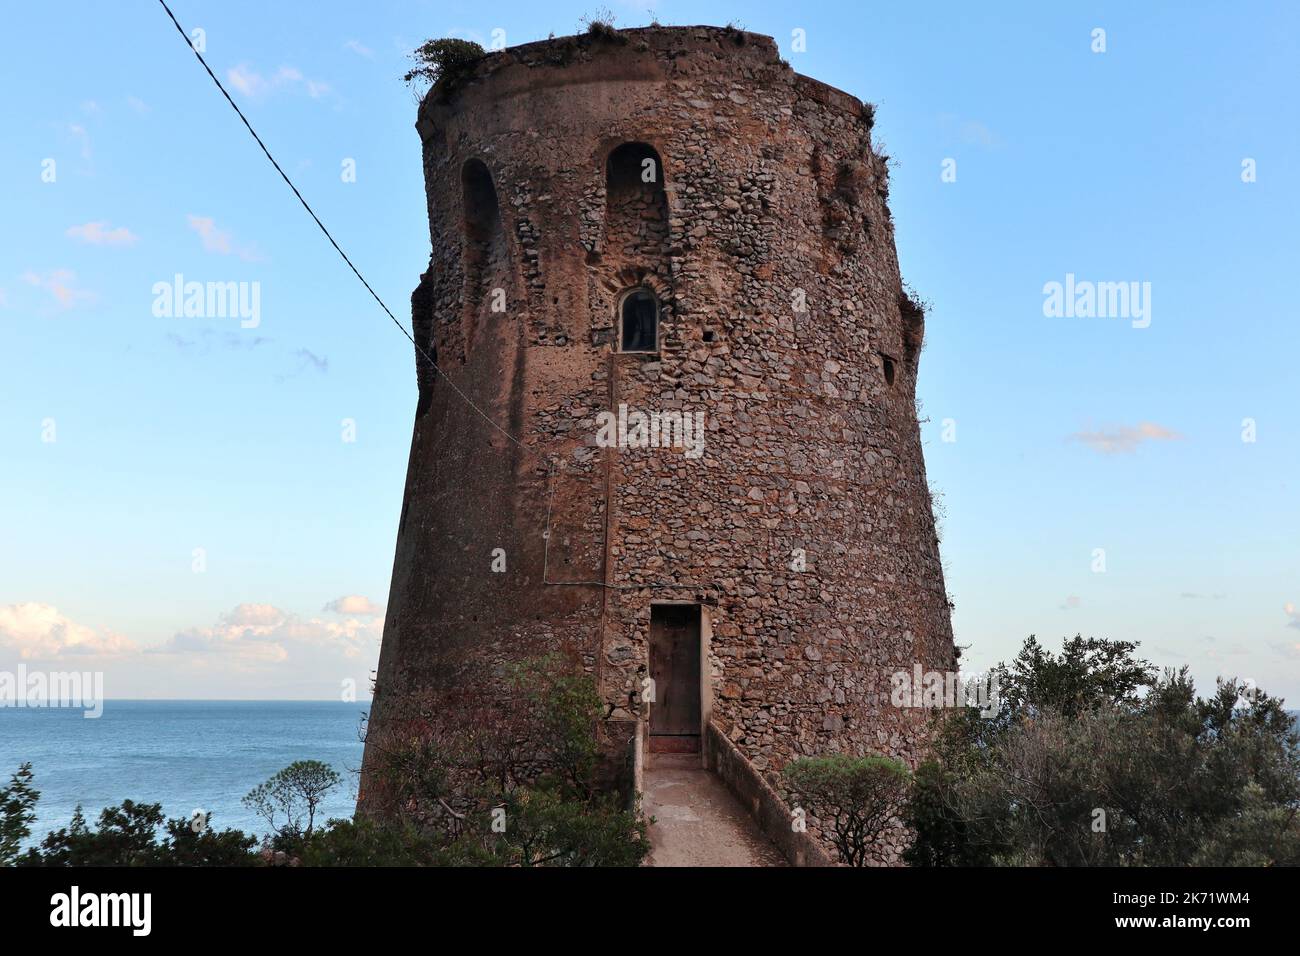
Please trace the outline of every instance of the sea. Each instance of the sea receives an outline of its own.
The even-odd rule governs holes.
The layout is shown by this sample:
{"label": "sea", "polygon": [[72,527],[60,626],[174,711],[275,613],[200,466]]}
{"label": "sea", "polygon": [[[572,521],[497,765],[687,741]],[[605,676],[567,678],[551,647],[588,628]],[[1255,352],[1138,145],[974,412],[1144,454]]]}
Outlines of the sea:
{"label": "sea", "polygon": [[369,702],[299,701],[203,701],[105,700],[101,716],[88,720],[78,708],[0,707],[0,786],[25,762],[31,762],[39,797],[29,846],[50,831],[67,826],[78,804],[92,825],[102,809],[128,799],[141,803],[161,803],[166,816],[191,819],[196,809],[211,813],[210,825],[219,830],[231,827],[260,837],[270,828],[240,802],[244,795],[295,760],[318,760],[334,767],[342,781],[323,803],[323,817],[350,817],[354,811],[363,747],[359,731]]}

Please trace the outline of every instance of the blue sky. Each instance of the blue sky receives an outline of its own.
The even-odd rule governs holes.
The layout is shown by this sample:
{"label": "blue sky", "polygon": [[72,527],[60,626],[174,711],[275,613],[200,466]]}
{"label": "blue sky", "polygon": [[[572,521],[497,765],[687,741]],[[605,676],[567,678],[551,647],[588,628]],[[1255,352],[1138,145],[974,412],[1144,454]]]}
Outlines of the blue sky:
{"label": "blue sky", "polygon": [[[1030,632],[1052,645],[1074,633],[1136,640],[1158,664],[1189,664],[1200,684],[1231,673],[1300,701],[1300,587],[1296,276],[1300,110],[1295,99],[1300,17],[1294,4],[1075,3],[704,4],[654,3],[663,24],[734,23],[775,37],[794,68],[877,104],[876,143],[894,159],[891,199],[903,276],[931,306],[919,388],[930,481],[944,497],[943,549],[957,638],[976,668],[1010,657]],[[153,1],[13,5],[0,41],[6,122],[0,184],[0,668],[104,669],[108,697],[337,698],[342,680],[364,681],[377,655],[415,399],[412,351],[300,209]],[[399,81],[411,49],[429,37],[458,35],[489,44],[497,28],[511,45],[576,30],[597,4],[269,3],[175,1],[181,23],[206,31],[207,58],[310,202],[400,319],[429,252],[413,94]],[[179,273],[194,281],[260,283],[260,323],[155,316],[153,287]],[[1093,281],[1150,283],[1150,322],[1044,315],[1044,285],[1070,275]],[[648,4],[611,4],[620,26],[646,25]],[[956,160],[956,182],[941,181],[944,160]],[[1242,441],[1243,419],[1254,419],[1257,440]],[[805,31],[806,52],[791,50],[793,30]],[[1106,52],[1092,52],[1096,28],[1105,29]],[[345,160],[355,160],[356,182],[342,181]]]}

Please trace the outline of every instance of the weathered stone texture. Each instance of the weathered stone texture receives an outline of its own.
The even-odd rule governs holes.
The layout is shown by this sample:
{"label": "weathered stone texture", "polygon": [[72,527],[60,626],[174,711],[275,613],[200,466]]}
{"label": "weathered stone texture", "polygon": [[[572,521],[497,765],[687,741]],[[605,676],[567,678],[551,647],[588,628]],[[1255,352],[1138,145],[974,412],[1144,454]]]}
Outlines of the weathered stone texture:
{"label": "weathered stone texture", "polygon": [[[889,705],[889,675],[896,670],[955,668],[953,641],[913,402],[922,319],[906,305],[897,264],[884,161],[871,148],[871,110],[852,97],[789,70],[767,37],[704,27],[629,30],[623,43],[583,36],[537,43],[492,54],[448,94],[433,91],[419,111],[432,245],[431,265],[413,299],[416,337],[459,390],[525,447],[500,434],[418,358],[421,388],[378,679],[373,728],[382,730],[387,696],[437,676],[460,656],[504,658],[565,646],[596,675],[611,719],[634,718],[653,600],[699,600],[711,620],[712,716],[756,768],[773,772],[795,757],[832,751],[892,754],[914,763],[924,716]],[[641,410],[704,411],[708,444],[698,460],[674,448],[597,448],[597,414],[622,403]],[[619,293],[640,284],[654,289],[664,307],[659,354],[618,354],[615,315]],[[662,190],[607,187],[607,160],[624,143],[649,144],[663,161]],[[467,166],[490,174],[497,208],[482,209],[484,189],[467,187]],[[506,552],[507,572],[489,572],[494,547]],[[492,289],[504,290],[506,312],[491,312]],[[806,571],[791,570],[797,548],[806,553]]]}

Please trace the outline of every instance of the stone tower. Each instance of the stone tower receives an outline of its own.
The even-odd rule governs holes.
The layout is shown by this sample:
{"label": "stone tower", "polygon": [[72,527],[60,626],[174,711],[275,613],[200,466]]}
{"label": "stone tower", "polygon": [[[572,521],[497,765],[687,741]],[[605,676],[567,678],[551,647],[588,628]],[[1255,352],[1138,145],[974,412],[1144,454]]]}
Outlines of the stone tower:
{"label": "stone tower", "polygon": [[653,27],[548,40],[492,53],[454,82],[435,87],[418,109],[432,254],[412,301],[415,337],[438,371],[417,354],[419,393],[370,733],[388,732],[397,701],[413,687],[463,679],[460,661],[501,662],[562,648],[595,677],[608,717],[598,729],[613,758],[638,738],[643,753],[708,750],[710,733],[725,738],[760,775],[799,756],[833,752],[890,754],[914,763],[925,715],[890,705],[891,673],[954,669],[954,645],[913,400],[924,316],[902,289],[894,242],[885,162],[871,146],[872,109],[853,97],[792,71],[769,37],[711,27]]}

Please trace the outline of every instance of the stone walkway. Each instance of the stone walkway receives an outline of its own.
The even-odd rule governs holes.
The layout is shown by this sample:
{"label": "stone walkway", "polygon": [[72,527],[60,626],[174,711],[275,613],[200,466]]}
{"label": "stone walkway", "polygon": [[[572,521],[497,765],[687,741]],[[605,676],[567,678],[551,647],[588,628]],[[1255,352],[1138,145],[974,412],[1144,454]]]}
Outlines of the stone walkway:
{"label": "stone walkway", "polygon": [[698,755],[676,755],[654,754],[644,772],[643,811],[647,819],[654,818],[648,830],[652,849],[645,865],[662,867],[751,866],[785,866],[784,859],[718,777],[700,766]]}

